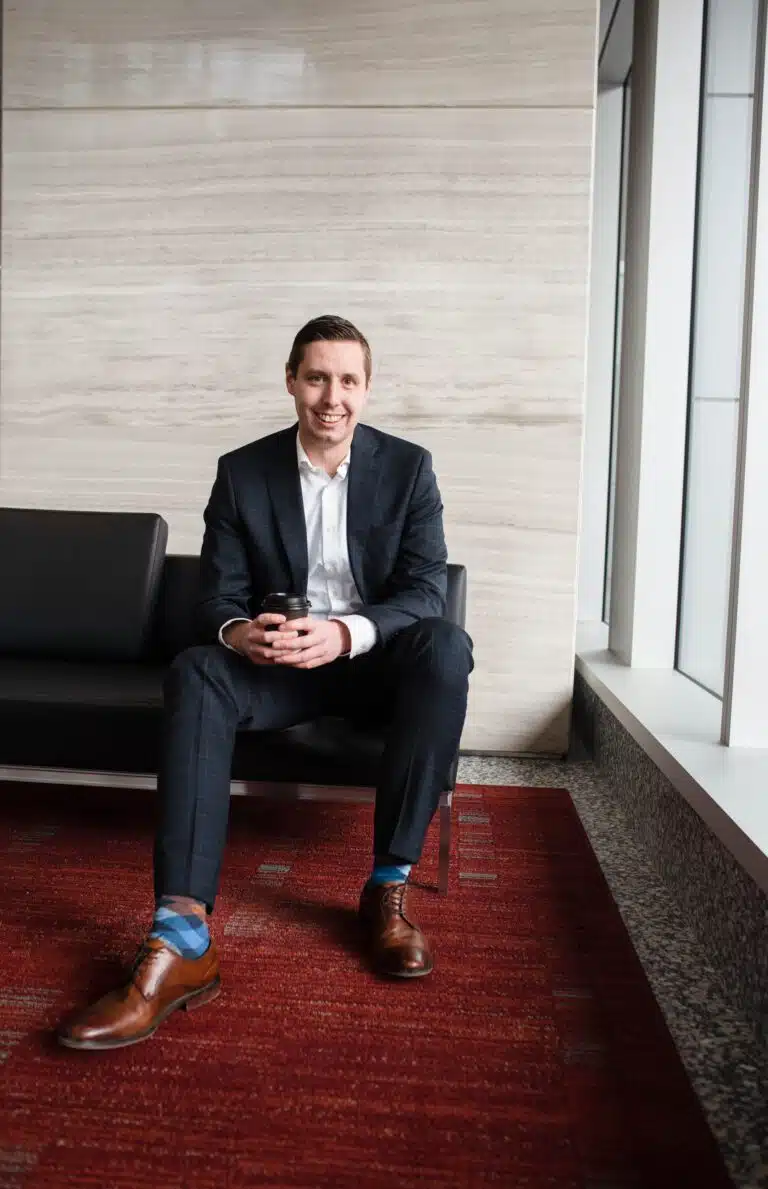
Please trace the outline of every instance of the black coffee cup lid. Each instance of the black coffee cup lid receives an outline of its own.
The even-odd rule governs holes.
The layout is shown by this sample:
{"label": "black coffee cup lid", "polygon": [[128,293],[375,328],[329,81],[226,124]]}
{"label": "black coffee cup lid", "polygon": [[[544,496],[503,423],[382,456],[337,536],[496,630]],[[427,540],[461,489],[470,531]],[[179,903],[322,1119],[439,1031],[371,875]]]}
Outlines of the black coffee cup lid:
{"label": "black coffee cup lid", "polygon": [[308,609],[311,605],[310,601],[304,596],[286,592],[274,592],[269,594],[263,599],[262,610],[266,612],[282,613]]}

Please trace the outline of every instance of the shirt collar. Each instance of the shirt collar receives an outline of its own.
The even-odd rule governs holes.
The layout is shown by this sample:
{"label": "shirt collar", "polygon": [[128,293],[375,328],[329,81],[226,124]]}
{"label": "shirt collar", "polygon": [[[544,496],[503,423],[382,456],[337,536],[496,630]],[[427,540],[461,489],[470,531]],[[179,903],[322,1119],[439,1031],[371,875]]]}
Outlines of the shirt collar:
{"label": "shirt collar", "polygon": [[[327,474],[322,467],[315,466],[309,458],[300,440],[299,434],[297,429],[296,441],[297,449],[297,458],[299,467],[307,468],[313,473],[326,475]],[[351,451],[348,451],[346,456],[339,465],[336,473],[342,480],[346,477],[350,463]]]}

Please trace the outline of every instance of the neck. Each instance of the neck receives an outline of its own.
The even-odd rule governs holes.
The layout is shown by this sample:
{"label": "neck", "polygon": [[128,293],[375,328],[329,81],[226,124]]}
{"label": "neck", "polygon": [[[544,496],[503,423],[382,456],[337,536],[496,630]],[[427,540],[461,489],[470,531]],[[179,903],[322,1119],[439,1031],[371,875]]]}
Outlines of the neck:
{"label": "neck", "polygon": [[326,447],[321,444],[306,441],[299,429],[299,438],[304,449],[311,462],[315,466],[322,467],[332,478],[349,451],[352,439],[351,437],[340,443]]}

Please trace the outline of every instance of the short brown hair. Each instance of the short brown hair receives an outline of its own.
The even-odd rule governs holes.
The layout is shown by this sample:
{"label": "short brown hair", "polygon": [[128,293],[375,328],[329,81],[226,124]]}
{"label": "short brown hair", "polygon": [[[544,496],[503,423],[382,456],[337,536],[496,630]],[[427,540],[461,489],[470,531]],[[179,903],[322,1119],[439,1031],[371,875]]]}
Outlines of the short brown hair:
{"label": "short brown hair", "polygon": [[323,315],[308,322],[295,337],[287,363],[287,370],[295,377],[303,360],[305,347],[315,341],[357,341],[363,349],[366,383],[370,382],[372,367],[372,359],[370,347],[365,337],[351,322],[337,315]]}

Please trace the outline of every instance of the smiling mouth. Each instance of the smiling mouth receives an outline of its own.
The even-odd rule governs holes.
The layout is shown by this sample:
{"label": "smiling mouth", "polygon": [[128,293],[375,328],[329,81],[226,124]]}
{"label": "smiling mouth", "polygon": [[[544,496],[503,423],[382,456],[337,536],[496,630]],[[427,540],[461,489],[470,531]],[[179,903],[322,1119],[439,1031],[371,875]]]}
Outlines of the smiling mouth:
{"label": "smiling mouth", "polygon": [[325,415],[315,412],[314,415],[323,425],[330,426],[337,424],[344,419],[344,414],[334,415]]}

